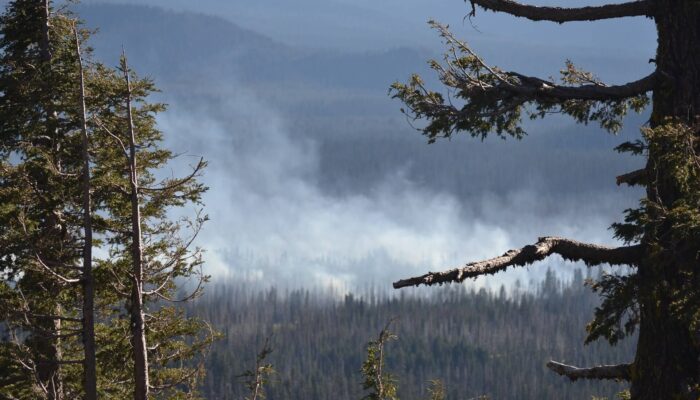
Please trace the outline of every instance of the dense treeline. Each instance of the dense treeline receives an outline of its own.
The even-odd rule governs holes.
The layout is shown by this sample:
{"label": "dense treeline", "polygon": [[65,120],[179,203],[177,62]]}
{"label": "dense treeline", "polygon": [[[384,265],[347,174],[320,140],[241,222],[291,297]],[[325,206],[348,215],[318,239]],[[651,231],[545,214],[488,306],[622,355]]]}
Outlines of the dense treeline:
{"label": "dense treeline", "polygon": [[589,399],[592,395],[611,396],[625,388],[621,384],[592,381],[579,381],[574,384],[544,368],[550,358],[586,365],[594,362],[615,363],[629,360],[633,353],[634,340],[627,340],[612,348],[603,343],[582,346],[591,311],[598,303],[597,297],[585,286],[582,274],[578,272],[571,283],[564,284],[550,272],[534,291],[498,291],[474,290],[459,286],[434,292],[432,297],[404,295],[393,297],[374,293],[358,296],[333,297],[304,290],[287,292],[271,289],[256,291],[231,282],[213,285],[205,296],[189,307],[188,312],[211,321],[226,337],[215,344],[207,363],[208,374],[201,391],[210,399],[238,399],[244,396],[246,389],[237,376],[254,365],[256,353],[271,333],[273,352],[267,357],[278,373],[267,390],[269,399],[358,399],[363,398],[361,368],[366,343],[378,333],[391,318],[398,318],[392,328],[399,338],[386,345],[388,371],[398,378],[399,396],[403,399],[426,399],[430,379],[442,379],[446,386],[448,399],[467,399],[482,395],[495,399]]}

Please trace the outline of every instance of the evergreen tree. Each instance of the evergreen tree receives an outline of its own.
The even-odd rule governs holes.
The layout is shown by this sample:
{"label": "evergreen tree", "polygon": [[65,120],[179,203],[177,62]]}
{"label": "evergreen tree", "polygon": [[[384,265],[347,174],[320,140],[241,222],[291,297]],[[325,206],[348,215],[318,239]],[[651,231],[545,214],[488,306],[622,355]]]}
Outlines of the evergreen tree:
{"label": "evergreen tree", "polygon": [[453,36],[446,26],[432,23],[450,48],[443,64],[434,60],[430,64],[450,93],[449,102],[444,94],[426,88],[422,79],[416,75],[406,84],[393,84],[393,95],[404,102],[411,118],[428,120],[423,130],[430,142],[460,131],[482,138],[489,134],[522,138],[525,133],[521,125],[522,115],[538,118],[554,112],[570,115],[579,123],[598,122],[603,129],[614,132],[620,129],[623,117],[629,109],[640,110],[648,103],[647,93],[653,93],[650,127],[644,130],[644,141],[624,144],[617,149],[642,154],[647,158],[646,168],[617,177],[618,184],[645,185],[647,193],[639,208],[627,211],[624,223],[614,225],[616,236],[626,242],[626,246],[612,248],[582,243],[564,238],[542,237],[536,243],[487,261],[469,263],[465,267],[395,282],[394,287],[441,284],[494,273],[512,266],[523,266],[555,254],[591,265],[631,265],[635,270],[629,274],[605,276],[593,286],[605,299],[589,328],[589,341],[604,337],[613,344],[638,328],[639,338],[635,359],[630,364],[579,368],[552,362],[550,368],[570,378],[621,379],[631,381],[630,395],[633,400],[697,398],[700,384],[700,339],[697,293],[700,288],[697,230],[700,205],[697,197],[698,149],[700,101],[700,3],[693,0],[643,0],[581,8],[537,7],[506,0],[471,0],[471,16],[476,15],[476,6],[536,21],[571,22],[638,16],[647,16],[655,21],[659,39],[654,72],[646,77],[623,85],[607,86],[590,73],[578,69],[568,61],[559,82],[509,72],[487,64],[469,45]]}
{"label": "evergreen tree", "polygon": [[[199,204],[206,187],[196,180],[206,164],[199,158],[188,177],[157,180],[155,174],[173,160],[173,153],[161,147],[162,134],[156,127],[155,114],[165,109],[164,104],[150,103],[146,99],[155,89],[152,81],[136,77],[129,69],[123,55],[119,70],[101,69],[97,75],[98,92],[106,98],[101,108],[96,110],[94,120],[105,141],[98,156],[94,179],[104,189],[95,195],[95,202],[102,205],[104,212],[102,220],[109,257],[100,261],[106,281],[111,285],[126,314],[119,314],[111,328],[120,331],[128,330],[131,373],[114,379],[113,389],[124,379],[134,383],[134,399],[147,399],[151,390],[160,394],[193,393],[203,373],[202,365],[187,363],[206,350],[216,335],[206,323],[197,319],[184,317],[182,311],[167,303],[187,301],[197,297],[208,277],[202,273],[202,251],[192,245],[207,217],[199,211],[193,219],[183,218],[173,221],[168,218],[168,211],[192,203]],[[181,294],[177,281],[195,279],[195,285],[189,294]]]}
{"label": "evergreen tree", "polygon": [[[154,115],[165,107],[145,100],[156,89],[151,81],[136,78],[127,67],[125,58],[119,69],[108,68],[92,59],[90,49],[82,45],[90,36],[69,12],[54,13],[48,1],[17,0],[10,3],[0,22],[0,83],[0,130],[2,174],[0,178],[0,307],[4,336],[0,346],[0,397],[54,399],[83,398],[148,398],[149,391],[164,397],[196,398],[196,387],[203,374],[202,357],[215,335],[207,323],[185,316],[181,309],[169,303],[189,300],[198,296],[207,277],[202,273],[201,250],[192,245],[206,217],[200,210],[194,218],[171,219],[172,212],[189,204],[201,204],[201,195],[206,189],[197,179],[206,163],[199,159],[188,177],[157,179],[156,173],[174,159],[172,152],[161,147],[163,135],[156,127]],[[178,297],[189,278],[196,278],[195,287],[186,295]],[[92,248],[97,248],[107,256],[93,257]]]}
{"label": "evergreen tree", "polygon": [[371,391],[362,399],[371,400],[398,400],[396,382],[395,378],[385,370],[385,345],[398,337],[389,330],[392,321],[390,321],[380,333],[377,339],[367,344],[367,357],[362,366],[361,372],[364,378],[363,389]]}
{"label": "evergreen tree", "polygon": [[80,194],[82,171],[79,101],[79,77],[72,24],[68,18],[52,16],[48,1],[15,1],[10,4],[0,23],[2,28],[0,79],[2,83],[0,137],[2,149],[2,180],[0,187],[0,203],[2,207],[0,239],[3,278],[2,287],[2,316],[13,339],[3,344],[3,366],[8,369],[13,384],[5,389],[14,395],[55,399],[75,397],[81,391],[79,366],[84,360],[79,341],[83,331],[79,280],[81,273],[79,268],[83,247]]}
{"label": "evergreen tree", "polygon": [[272,352],[272,348],[270,344],[271,337],[266,338],[262,348],[256,356],[256,360],[254,369],[246,371],[238,377],[245,378],[245,385],[250,393],[244,400],[262,400],[266,398],[265,387],[270,383],[270,379],[276,372],[272,364],[265,361]]}

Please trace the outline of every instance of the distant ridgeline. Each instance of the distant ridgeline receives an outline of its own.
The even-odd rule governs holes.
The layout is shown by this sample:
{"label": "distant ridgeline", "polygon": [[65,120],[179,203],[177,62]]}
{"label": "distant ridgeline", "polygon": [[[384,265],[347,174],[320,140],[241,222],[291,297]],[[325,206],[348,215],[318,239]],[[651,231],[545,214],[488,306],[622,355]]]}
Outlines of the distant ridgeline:
{"label": "distant ridgeline", "polygon": [[517,292],[510,296],[503,289],[494,292],[470,290],[457,285],[434,292],[431,298],[404,296],[390,299],[384,295],[347,296],[336,301],[307,290],[281,294],[274,288],[257,292],[243,289],[239,284],[213,284],[203,298],[188,307],[187,311],[211,321],[226,337],[214,345],[207,366],[208,375],[202,389],[206,398],[240,399],[247,393],[238,376],[255,364],[256,351],[262,347],[266,337],[272,334],[272,351],[267,360],[277,369],[276,382],[266,388],[269,399],[322,399],[357,400],[363,397],[360,372],[366,343],[375,337],[391,318],[398,318],[392,329],[399,338],[387,344],[387,370],[397,378],[401,400],[426,399],[429,380],[440,379],[446,384],[448,399],[460,400],[485,395],[492,399],[590,399],[593,395],[611,398],[625,386],[613,382],[579,381],[572,383],[546,369],[545,364],[550,358],[578,365],[627,362],[633,355],[635,340],[627,340],[612,348],[602,342],[583,346],[586,325],[598,300],[584,284],[582,273],[578,270],[571,283],[563,283],[550,271],[534,292]]}

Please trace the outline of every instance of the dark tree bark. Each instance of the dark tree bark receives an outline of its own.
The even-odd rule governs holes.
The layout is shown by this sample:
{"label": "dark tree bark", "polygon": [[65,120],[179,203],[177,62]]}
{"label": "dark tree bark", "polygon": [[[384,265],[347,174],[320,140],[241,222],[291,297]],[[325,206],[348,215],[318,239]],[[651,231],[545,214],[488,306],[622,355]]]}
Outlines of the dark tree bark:
{"label": "dark tree bark", "polygon": [[512,0],[470,0],[473,8],[471,13],[472,17],[475,13],[474,5],[478,5],[484,9],[499,12],[505,12],[518,17],[523,17],[535,21],[548,21],[560,23],[576,21],[593,21],[614,18],[637,16],[650,16],[653,10],[653,0],[640,0],[617,4],[609,4],[601,6],[575,8],[571,8],[536,6],[521,4]]}
{"label": "dark tree bark", "polygon": [[[699,361],[697,343],[693,343],[687,324],[673,317],[671,312],[672,292],[680,288],[683,278],[678,271],[690,263],[698,263],[693,257],[684,257],[683,248],[691,244],[671,243],[666,234],[672,227],[666,226],[655,232],[648,232],[642,242],[659,241],[665,251],[676,256],[661,259],[649,251],[638,270],[641,294],[639,338],[636,356],[633,366],[631,391],[633,400],[684,399],[697,398],[690,394],[688,386],[691,382],[698,383]],[[676,118],[692,125],[700,112],[700,2],[693,0],[656,0],[656,24],[658,32],[658,45],[656,61],[659,70],[665,77],[653,95],[652,126],[658,126],[668,118]],[[659,155],[650,153],[647,168],[647,196],[665,206],[673,204],[679,198],[679,191],[669,178],[674,172],[661,170],[652,162]]]}
{"label": "dark tree bark", "polygon": [[47,62],[51,61],[52,55],[50,43],[50,19],[51,15],[50,8],[50,0],[39,0],[41,5],[44,17],[44,20],[42,24],[42,32],[40,44],[40,52],[42,61]]}

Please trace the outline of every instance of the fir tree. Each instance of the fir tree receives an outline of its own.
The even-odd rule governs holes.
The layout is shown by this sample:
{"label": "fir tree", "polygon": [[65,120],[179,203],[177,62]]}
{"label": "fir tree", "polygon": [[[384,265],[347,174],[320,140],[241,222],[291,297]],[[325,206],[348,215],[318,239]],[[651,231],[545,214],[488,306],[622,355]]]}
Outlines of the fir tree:
{"label": "fir tree", "polygon": [[80,193],[82,172],[79,76],[74,37],[87,34],[83,31],[73,34],[71,19],[53,16],[48,1],[16,1],[10,4],[0,23],[2,31],[0,79],[2,83],[0,137],[2,144],[2,181],[0,187],[0,203],[2,207],[0,239],[3,278],[2,289],[2,315],[13,340],[3,344],[4,367],[11,371],[13,385],[4,389],[14,395],[58,399],[74,397],[81,392],[79,365],[85,361],[79,343],[83,334],[79,263],[83,253]]}

